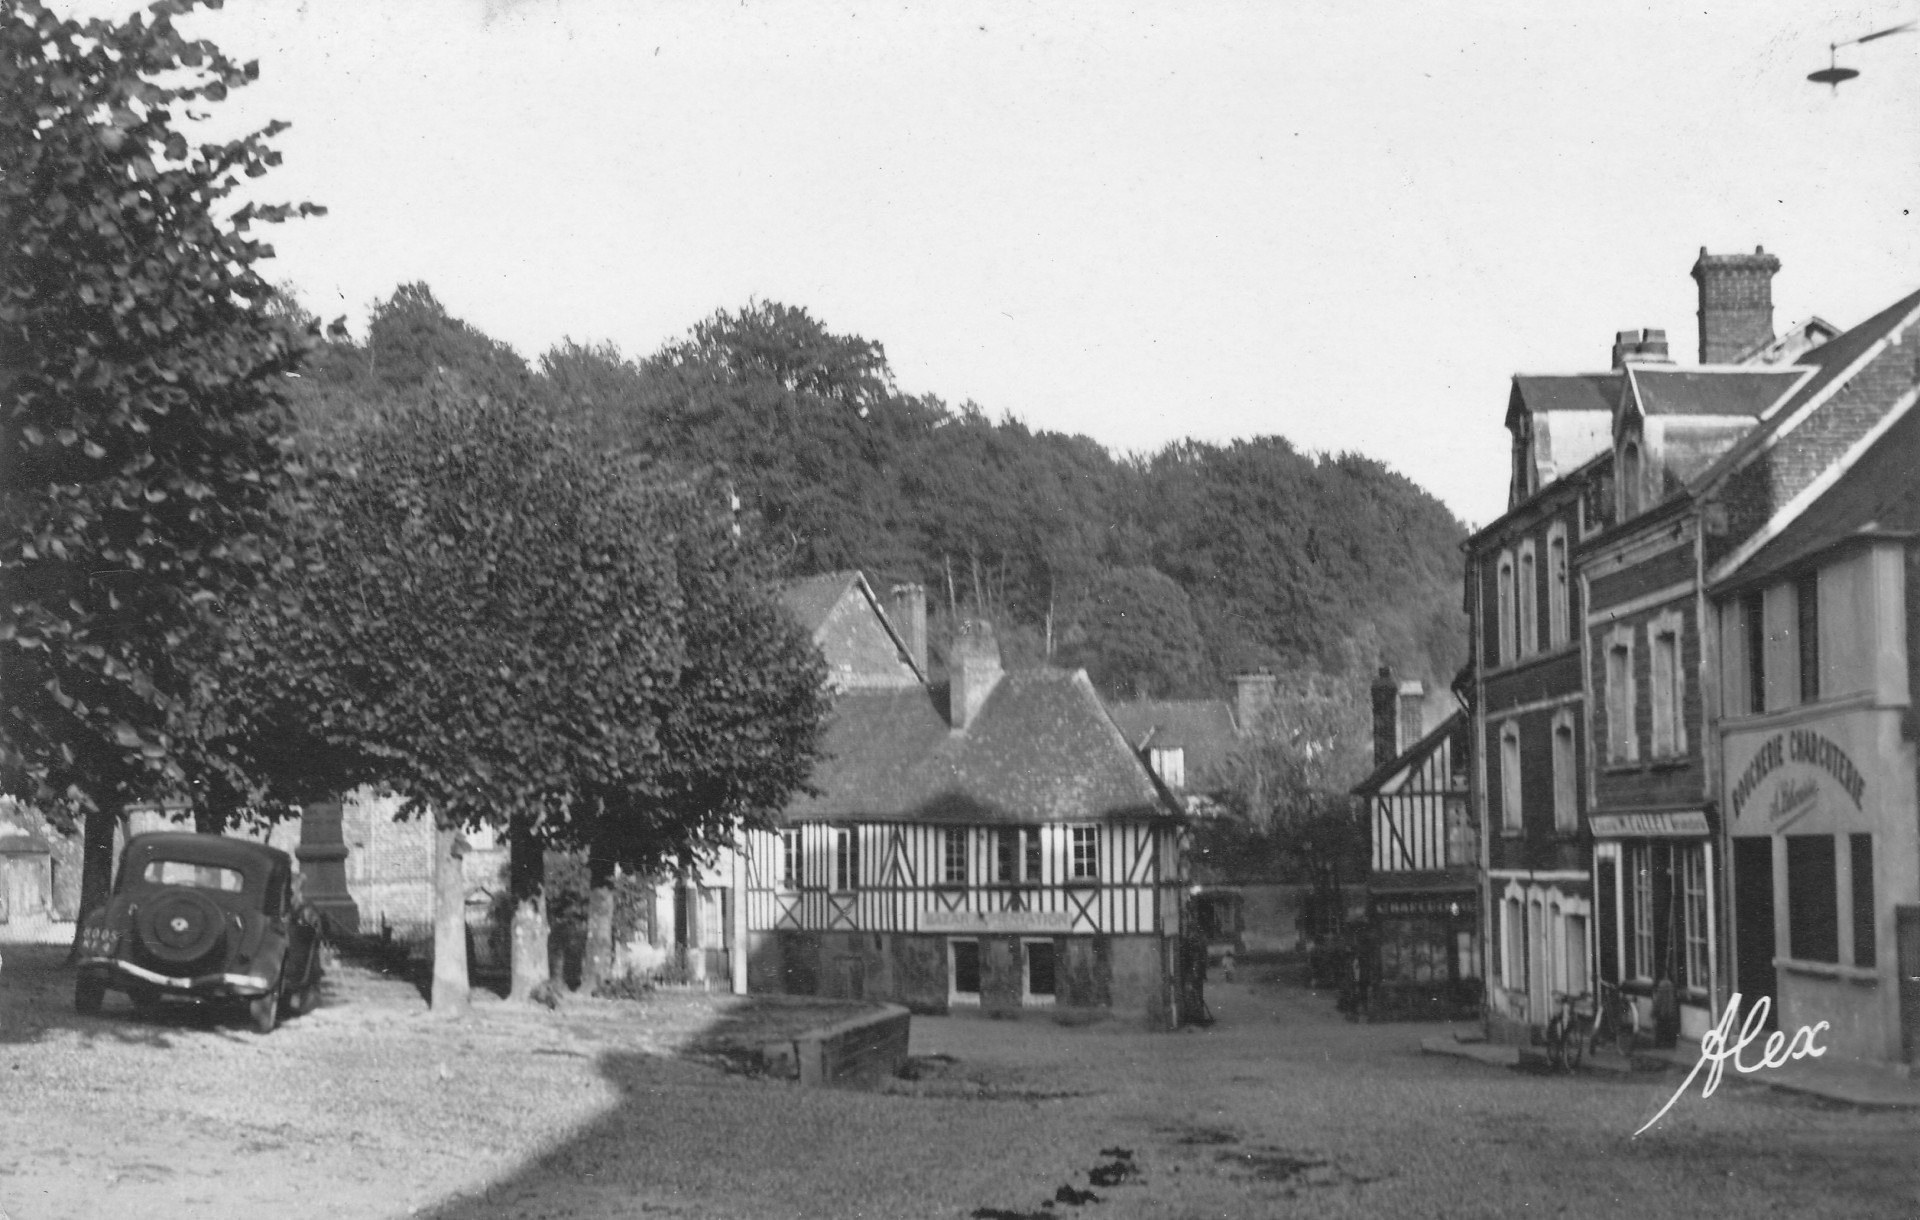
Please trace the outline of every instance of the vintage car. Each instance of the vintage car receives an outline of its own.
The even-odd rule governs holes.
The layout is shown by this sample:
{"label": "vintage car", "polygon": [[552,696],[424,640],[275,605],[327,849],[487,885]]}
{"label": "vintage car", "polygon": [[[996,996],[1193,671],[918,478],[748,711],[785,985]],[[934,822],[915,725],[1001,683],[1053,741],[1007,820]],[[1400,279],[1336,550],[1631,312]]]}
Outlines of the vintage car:
{"label": "vintage car", "polygon": [[150,1009],[167,996],[241,1001],[257,1031],[271,1033],[283,1011],[292,1016],[311,1009],[317,1000],[322,969],[320,916],[295,893],[291,859],[285,852],[253,842],[209,834],[162,832],[134,836],[126,843],[110,901],[83,918],[74,1007],[83,1014],[99,1012],[107,989],[123,991],[138,1009]]}

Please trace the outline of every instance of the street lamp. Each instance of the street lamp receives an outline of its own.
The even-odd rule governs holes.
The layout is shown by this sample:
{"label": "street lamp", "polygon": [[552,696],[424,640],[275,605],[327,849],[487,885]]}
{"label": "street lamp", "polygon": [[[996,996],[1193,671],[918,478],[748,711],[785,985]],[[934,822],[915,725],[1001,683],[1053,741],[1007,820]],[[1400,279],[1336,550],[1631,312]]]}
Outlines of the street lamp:
{"label": "street lamp", "polygon": [[1839,66],[1837,62],[1837,50],[1839,46],[1848,46],[1870,42],[1888,36],[1913,29],[1916,23],[1909,22],[1878,31],[1853,39],[1830,43],[1830,67],[1809,74],[1807,78],[1811,82],[1829,84],[1836,95],[1838,84],[1859,76],[1858,70]]}

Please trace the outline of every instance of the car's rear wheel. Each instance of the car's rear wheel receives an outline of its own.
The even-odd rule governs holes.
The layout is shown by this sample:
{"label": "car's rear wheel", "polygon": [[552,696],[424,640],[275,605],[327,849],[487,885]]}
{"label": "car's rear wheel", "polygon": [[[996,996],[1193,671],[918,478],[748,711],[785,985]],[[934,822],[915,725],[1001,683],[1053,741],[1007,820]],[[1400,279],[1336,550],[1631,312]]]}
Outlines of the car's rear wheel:
{"label": "car's rear wheel", "polygon": [[74,1004],[76,1012],[82,1015],[96,1015],[102,1008],[106,991],[105,980],[96,975],[89,973],[80,975],[75,982]]}

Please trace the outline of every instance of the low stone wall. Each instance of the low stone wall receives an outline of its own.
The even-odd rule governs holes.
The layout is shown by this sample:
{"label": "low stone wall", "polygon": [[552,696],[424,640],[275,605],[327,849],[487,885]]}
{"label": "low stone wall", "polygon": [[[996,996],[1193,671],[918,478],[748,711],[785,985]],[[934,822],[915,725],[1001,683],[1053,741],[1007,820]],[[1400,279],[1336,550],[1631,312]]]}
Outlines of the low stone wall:
{"label": "low stone wall", "polygon": [[772,1043],[763,1050],[763,1058],[770,1064],[788,1063],[797,1067],[798,1078],[802,1086],[863,1089],[874,1089],[881,1081],[895,1076],[907,1059],[911,1017],[907,1008],[887,1004],[879,1010],[802,1034],[788,1042]]}

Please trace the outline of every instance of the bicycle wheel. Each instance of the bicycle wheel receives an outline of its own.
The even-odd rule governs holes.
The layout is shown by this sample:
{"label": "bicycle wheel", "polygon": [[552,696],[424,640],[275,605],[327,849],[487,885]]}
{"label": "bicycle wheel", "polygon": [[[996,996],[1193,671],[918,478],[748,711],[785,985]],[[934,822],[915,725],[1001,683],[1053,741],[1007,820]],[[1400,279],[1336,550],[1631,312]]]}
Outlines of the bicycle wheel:
{"label": "bicycle wheel", "polygon": [[1557,1071],[1566,1067],[1569,1044],[1567,1023],[1562,1014],[1557,1014],[1549,1020],[1545,1035],[1548,1064]]}

